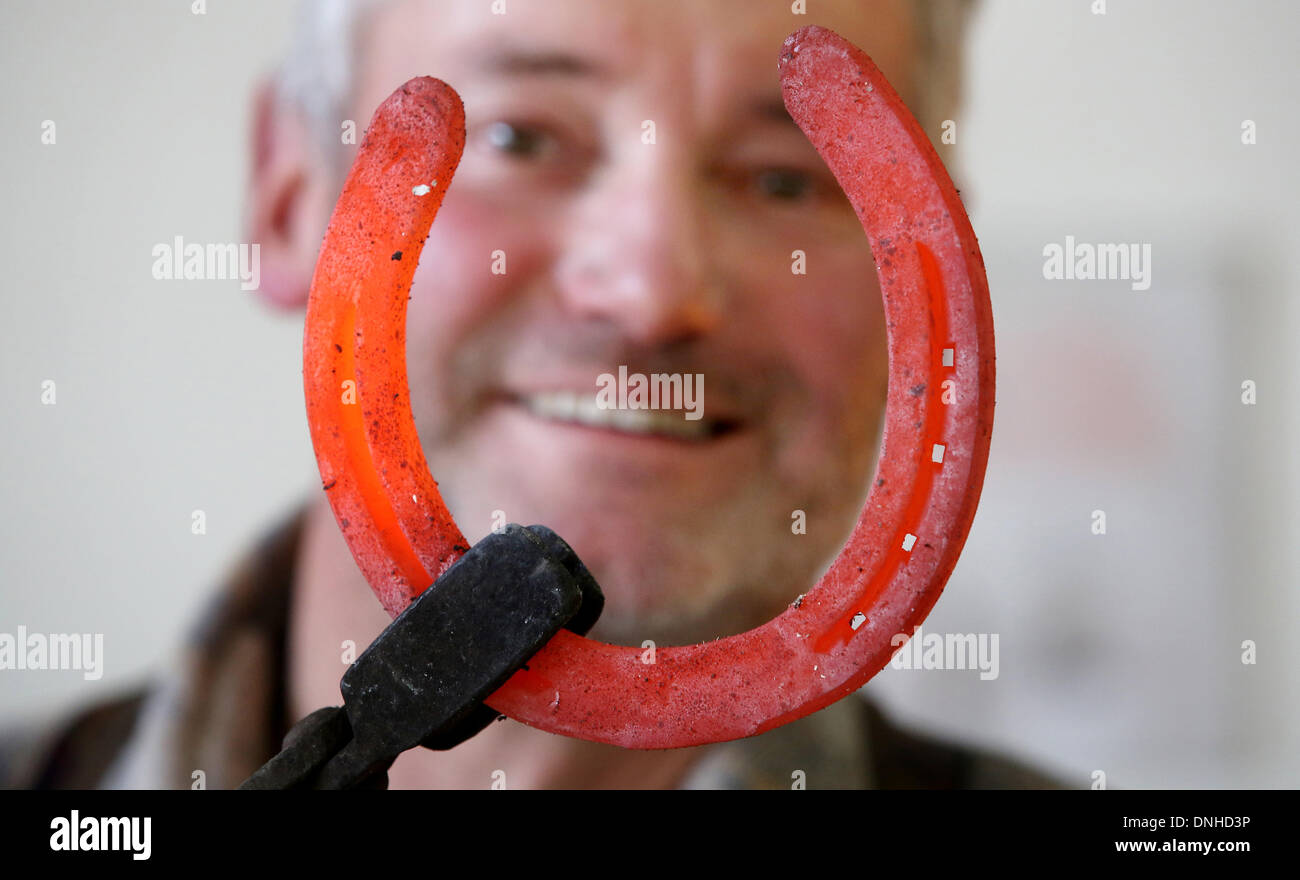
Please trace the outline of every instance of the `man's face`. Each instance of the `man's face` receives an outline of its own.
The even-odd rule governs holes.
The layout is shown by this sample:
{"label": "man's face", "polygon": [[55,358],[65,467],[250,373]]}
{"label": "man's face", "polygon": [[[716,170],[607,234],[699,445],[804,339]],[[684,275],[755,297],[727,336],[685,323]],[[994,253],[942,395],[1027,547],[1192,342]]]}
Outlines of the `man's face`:
{"label": "man's face", "polygon": [[[467,148],[421,257],[409,307],[408,362],[415,415],[431,468],[457,521],[471,542],[489,533],[497,510],[510,522],[547,524],[573,545],[606,591],[606,612],[593,635],[616,643],[685,643],[732,634],[762,624],[809,587],[847,537],[870,478],[888,373],[881,297],[869,246],[852,210],[817,154],[782,109],[776,60],[786,35],[811,21],[782,0],[509,0],[502,16],[483,3],[394,0],[371,14],[361,35],[353,117],[362,120],[399,84],[416,75],[435,75],[459,90],[467,112]],[[816,0],[816,19],[863,47],[908,99],[912,40],[909,3]],[[629,410],[613,422],[594,406],[600,374],[703,374],[701,420]],[[806,514],[806,534],[794,533],[796,510]]]}

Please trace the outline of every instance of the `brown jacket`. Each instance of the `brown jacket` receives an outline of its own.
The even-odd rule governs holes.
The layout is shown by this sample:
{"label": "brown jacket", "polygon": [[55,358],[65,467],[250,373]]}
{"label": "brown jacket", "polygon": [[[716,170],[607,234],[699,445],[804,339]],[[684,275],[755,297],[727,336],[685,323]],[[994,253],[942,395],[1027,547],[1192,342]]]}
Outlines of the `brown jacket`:
{"label": "brown jacket", "polygon": [[[291,723],[285,708],[285,645],[291,588],[303,518],[301,508],[261,540],[255,550],[237,566],[173,666],[159,680],[57,721],[0,736],[0,788],[234,788],[276,752]],[[891,723],[877,707],[862,698],[849,697],[813,715],[759,736],[715,746],[683,784],[688,788],[789,788],[798,777],[810,788],[950,789],[955,788],[1060,788],[1059,782],[1003,757],[905,731]]]}

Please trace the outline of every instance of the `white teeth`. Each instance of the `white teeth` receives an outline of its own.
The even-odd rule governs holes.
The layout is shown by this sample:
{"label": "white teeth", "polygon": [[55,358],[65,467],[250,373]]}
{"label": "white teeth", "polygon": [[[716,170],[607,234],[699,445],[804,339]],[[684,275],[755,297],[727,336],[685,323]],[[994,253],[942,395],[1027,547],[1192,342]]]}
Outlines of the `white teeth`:
{"label": "white teeth", "polygon": [[549,420],[609,428],[627,433],[664,435],[688,439],[698,439],[710,436],[715,428],[709,419],[687,420],[682,411],[660,410],[605,409],[597,405],[595,394],[582,394],[571,391],[552,391],[525,395],[519,398],[525,407],[535,415]]}

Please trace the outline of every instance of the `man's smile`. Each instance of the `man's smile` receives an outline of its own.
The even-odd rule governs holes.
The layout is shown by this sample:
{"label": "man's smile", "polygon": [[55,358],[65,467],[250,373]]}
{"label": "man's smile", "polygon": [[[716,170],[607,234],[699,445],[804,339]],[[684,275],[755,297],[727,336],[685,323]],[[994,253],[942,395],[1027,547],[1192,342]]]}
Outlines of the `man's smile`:
{"label": "man's smile", "polygon": [[649,409],[617,408],[602,406],[595,391],[553,390],[511,395],[510,399],[536,417],[548,421],[578,425],[626,434],[646,435],[690,442],[703,442],[739,429],[741,423],[731,419],[716,419],[705,416],[691,420],[682,409]]}

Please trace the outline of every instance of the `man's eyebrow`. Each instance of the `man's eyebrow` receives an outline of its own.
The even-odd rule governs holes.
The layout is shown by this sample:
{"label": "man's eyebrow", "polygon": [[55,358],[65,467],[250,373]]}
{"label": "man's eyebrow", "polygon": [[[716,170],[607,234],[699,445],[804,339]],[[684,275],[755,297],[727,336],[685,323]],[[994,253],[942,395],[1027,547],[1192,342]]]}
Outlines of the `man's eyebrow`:
{"label": "man's eyebrow", "polygon": [[610,76],[610,70],[599,61],[558,49],[532,49],[517,47],[501,47],[497,46],[478,55],[475,65],[482,72],[510,76],[530,76],[545,75],[602,78]]}
{"label": "man's eyebrow", "polygon": [[750,107],[751,115],[760,121],[780,123],[797,127],[793,119],[789,113],[783,101],[779,99],[761,99],[752,103]]}

